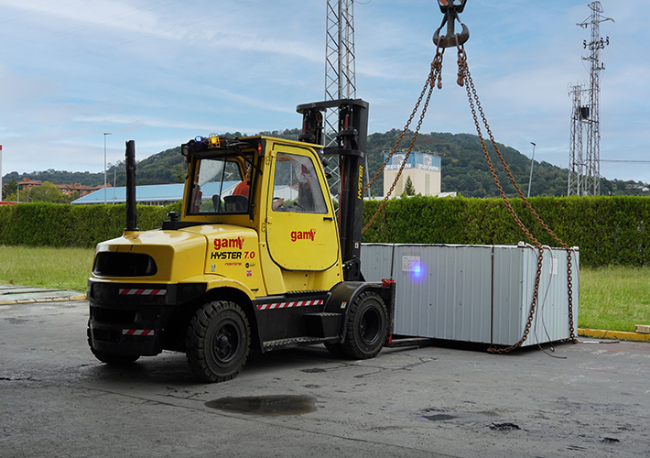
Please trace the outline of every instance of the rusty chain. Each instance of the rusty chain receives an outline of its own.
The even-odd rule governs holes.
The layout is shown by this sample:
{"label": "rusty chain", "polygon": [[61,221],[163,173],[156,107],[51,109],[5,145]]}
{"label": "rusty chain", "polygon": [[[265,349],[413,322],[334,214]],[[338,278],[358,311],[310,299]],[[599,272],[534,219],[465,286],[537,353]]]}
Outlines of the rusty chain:
{"label": "rusty chain", "polygon": [[465,86],[470,106],[480,142],[492,175],[501,196],[508,210],[527,237],[534,243],[539,252],[537,272],[532,303],[524,332],[520,341],[506,348],[498,348],[490,347],[489,351],[496,353],[505,353],[519,347],[527,340],[534,318],[539,296],[539,285],[541,279],[544,247],[540,243],[525,226],[514,210],[501,185],[488,152],[483,138],[474,103],[480,114],[491,142],[508,176],[526,207],[549,235],[553,237],[567,252],[568,268],[568,294],[569,316],[570,336],[568,340],[577,343],[573,325],[572,278],[571,250],[544,222],[533,208],[519,187],[504,159],[494,138],[479,100],[467,63],[467,57],[464,47],[461,43],[458,47],[458,82],[459,86]]}
{"label": "rusty chain", "polygon": [[[513,208],[504,191],[486,147],[478,118],[477,111],[480,115],[494,149],[511,182],[525,206],[548,234],[567,251],[568,272],[568,297],[570,337],[566,340],[578,343],[574,331],[573,307],[572,294],[572,264],[571,255],[572,251],[545,223],[531,205],[521,190],[505,161],[494,138],[476,91],[467,63],[467,55],[462,43],[458,43],[457,38],[458,60],[458,73],[457,84],[466,89],[470,107],[481,145],[492,176],[507,209],[528,239],[532,241],[539,252],[537,270],[532,303],[523,335],[519,342],[505,348],[499,348],[491,347],[487,350],[494,353],[507,353],[521,346],[527,339],[533,323],[539,299],[539,289],[542,272],[544,248],[541,244],[525,226]],[[427,110],[434,86],[442,87],[441,81],[442,59],[445,50],[438,47],[426,82],[414,109],[387,158],[372,179],[364,189],[364,193],[369,189],[381,173],[396,151],[416,114],[428,88],[426,100],[416,129],[403,162],[390,189],[378,209],[370,220],[362,230],[364,234],[383,209],[388,199],[391,195],[400,177],[417,138],[422,123]]]}
{"label": "rusty chain", "polygon": [[372,179],[363,190],[364,194],[379,176],[396,151],[414,118],[426,93],[427,95],[426,100],[415,131],[404,159],[392,185],[376,212],[362,230],[362,235],[370,227],[384,207],[391,195],[404,169],[417,138],[428,107],[433,90],[436,85],[439,89],[442,87],[441,74],[444,48],[437,47],[436,54],[432,63],[430,72],[415,106],[405,126],[388,156]]}
{"label": "rusty chain", "polygon": [[[459,66],[458,79],[458,84],[465,87],[478,136],[487,162],[496,185],[503,200],[509,212],[526,235],[536,246],[539,251],[538,263],[533,298],[524,333],[520,341],[506,348],[500,348],[490,347],[488,351],[496,353],[505,353],[513,350],[523,344],[527,339],[534,317],[539,295],[539,286],[541,277],[543,258],[543,248],[541,244],[524,225],[514,210],[504,191],[486,147],[475,107],[475,103],[482,115],[483,113],[466,61],[466,55],[463,47],[458,46],[458,62]],[[489,129],[484,117],[483,119],[488,129]]]}
{"label": "rusty chain", "polygon": [[572,262],[571,258],[572,250],[568,248],[567,253],[567,264],[568,286],[569,317],[570,335],[568,340],[574,343],[578,343],[577,337],[574,332],[573,304],[572,303],[572,290],[573,286],[572,281]]}

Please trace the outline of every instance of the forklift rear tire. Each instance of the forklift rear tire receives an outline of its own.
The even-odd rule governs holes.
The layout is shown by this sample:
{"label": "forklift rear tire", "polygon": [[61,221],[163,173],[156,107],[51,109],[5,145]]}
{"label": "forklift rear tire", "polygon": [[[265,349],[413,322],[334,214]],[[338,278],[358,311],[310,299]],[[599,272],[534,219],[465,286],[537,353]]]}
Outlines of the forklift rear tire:
{"label": "forklift rear tire", "polygon": [[325,347],[330,353],[332,355],[339,358],[348,356],[347,355],[342,345],[339,341],[334,343],[325,343]]}
{"label": "forklift rear tire", "polygon": [[94,356],[100,361],[113,366],[123,366],[131,364],[139,359],[139,355],[128,355],[114,354],[98,351],[91,347],[91,350]]}
{"label": "forklift rear tire", "polygon": [[109,365],[116,366],[125,366],[130,364],[134,362],[139,359],[140,355],[129,355],[113,354],[96,350],[93,348],[91,338],[91,332],[90,325],[87,329],[87,334],[88,344],[93,355],[100,361]]}
{"label": "forklift rear tire", "polygon": [[386,306],[382,298],[378,294],[368,291],[362,293],[354,300],[349,309],[347,315],[347,327],[345,340],[342,344],[343,350],[346,356],[355,359],[367,359],[375,357],[381,350],[385,341],[387,334],[387,311]]}
{"label": "forklift rear tire", "polygon": [[189,365],[193,372],[200,378],[208,382],[220,382],[232,379],[242,370],[246,362],[250,348],[250,328],[247,317],[239,305],[228,301],[214,301],[205,304],[197,310],[188,327],[186,341],[186,353]]}

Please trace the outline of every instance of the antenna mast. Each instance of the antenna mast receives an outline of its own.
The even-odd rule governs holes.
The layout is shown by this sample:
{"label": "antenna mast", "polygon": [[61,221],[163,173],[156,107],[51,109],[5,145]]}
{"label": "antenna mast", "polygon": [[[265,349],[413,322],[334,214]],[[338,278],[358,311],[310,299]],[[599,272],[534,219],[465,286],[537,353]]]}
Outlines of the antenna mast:
{"label": "antenna mast", "polygon": [[600,92],[599,73],[605,68],[599,59],[600,50],[609,44],[609,36],[604,39],[600,36],[599,27],[600,23],[613,19],[600,17],[603,10],[600,1],[595,1],[588,4],[592,12],[590,17],[577,25],[584,28],[591,27],[591,41],[583,40],[583,48],[589,50],[589,55],[581,59],[588,62],[590,67],[590,83],[588,89],[583,85],[577,85],[572,87],[569,94],[573,100],[571,132],[570,158],[568,184],[568,195],[574,195],[583,196],[600,194],[600,138],[599,115],[599,96]]}
{"label": "antenna mast", "polygon": [[[354,0],[327,0],[326,39],[325,101],[344,99],[356,99],[356,92],[355,58],[354,35]],[[338,108],[329,108],[325,111],[324,136],[324,146],[331,146],[335,143],[337,134],[339,130],[338,121]],[[333,179],[329,184],[333,195],[338,195],[340,178],[338,167],[334,163],[339,161],[331,161],[331,165],[327,167],[327,172],[331,174]]]}

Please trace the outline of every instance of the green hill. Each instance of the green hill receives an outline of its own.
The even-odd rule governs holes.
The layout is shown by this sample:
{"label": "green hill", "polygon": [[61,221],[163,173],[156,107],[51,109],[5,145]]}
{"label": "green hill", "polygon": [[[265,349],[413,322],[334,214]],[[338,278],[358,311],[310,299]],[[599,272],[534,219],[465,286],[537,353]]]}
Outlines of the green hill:
{"label": "green hill", "polygon": [[[441,156],[442,168],[442,192],[457,192],[467,197],[497,197],[499,193],[491,175],[477,135],[441,133],[419,134],[413,151],[428,152]],[[143,159],[137,163],[137,181],[139,185],[162,184],[182,182],[186,168],[178,146]],[[567,181],[568,171],[548,163],[535,161],[531,196],[563,196],[567,194]],[[103,173],[57,171],[51,170],[19,174],[13,171],[3,177],[3,184],[13,179],[20,181],[23,177],[57,184],[78,183],[92,186],[103,184]],[[400,134],[400,130],[394,129],[384,133],[375,133],[368,136],[368,164],[371,178],[383,162],[384,153],[390,152]],[[527,193],[530,168],[530,159],[513,148],[498,144],[507,164],[523,192]],[[649,195],[646,184],[639,182],[601,179],[601,195]],[[515,196],[516,192],[490,144],[488,150],[498,176],[507,195]],[[125,164],[121,162],[107,170],[108,181],[121,187],[125,185]],[[300,129],[288,129],[283,131],[262,132],[262,134],[297,140]],[[383,196],[383,178],[381,174],[370,190],[373,196]],[[400,146],[400,150],[407,150],[414,132],[407,131]],[[239,132],[225,136],[241,136]]]}

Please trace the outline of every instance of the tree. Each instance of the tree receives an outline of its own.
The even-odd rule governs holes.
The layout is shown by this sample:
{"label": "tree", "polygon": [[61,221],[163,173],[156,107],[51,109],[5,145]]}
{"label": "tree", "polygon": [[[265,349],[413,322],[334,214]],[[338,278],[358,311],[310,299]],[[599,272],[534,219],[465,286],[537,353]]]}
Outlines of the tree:
{"label": "tree", "polygon": [[414,196],[416,193],[416,191],[413,184],[410,176],[408,176],[405,184],[404,193],[407,196]]}
{"label": "tree", "polygon": [[80,198],[79,191],[73,191],[70,195],[64,196],[65,198],[65,203],[69,203]]}
{"label": "tree", "polygon": [[55,185],[50,182],[46,181],[42,185],[32,188],[29,193],[29,198],[31,202],[40,202],[63,203],[67,201],[66,197]]}
{"label": "tree", "polygon": [[183,183],[185,182],[186,172],[187,166],[186,165],[181,163],[182,164],[177,164],[176,166],[173,170],[173,174],[174,182],[177,183]]}
{"label": "tree", "polygon": [[10,201],[10,196],[14,196],[13,197],[15,201],[15,199],[17,188],[17,181],[13,178],[3,185],[2,194],[2,200],[6,201]]}

